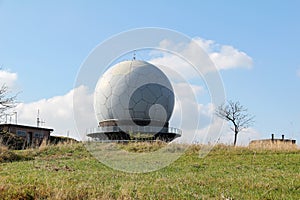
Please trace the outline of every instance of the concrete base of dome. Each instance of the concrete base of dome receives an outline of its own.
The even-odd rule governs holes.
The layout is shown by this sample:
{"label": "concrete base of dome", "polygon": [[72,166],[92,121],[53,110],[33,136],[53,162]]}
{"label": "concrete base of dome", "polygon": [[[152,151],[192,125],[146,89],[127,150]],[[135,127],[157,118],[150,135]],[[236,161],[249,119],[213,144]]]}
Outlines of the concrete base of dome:
{"label": "concrete base of dome", "polygon": [[172,133],[164,134],[166,133],[159,133],[153,136],[149,136],[137,135],[136,136],[127,134],[127,133],[121,132],[115,133],[117,132],[105,132],[103,133],[92,133],[88,134],[89,137],[96,141],[103,141],[107,140],[114,141],[112,140],[120,141],[124,140],[125,141],[133,140],[134,141],[148,141],[159,140],[167,142],[169,142],[180,136],[176,134]]}
{"label": "concrete base of dome", "polygon": [[[180,137],[182,133],[180,129],[169,127],[169,123],[165,123],[163,127],[161,126],[161,122],[151,122],[151,126],[133,126],[127,124],[129,123],[125,121],[107,120],[108,121],[103,121],[99,123],[99,127],[92,129],[88,130],[87,136],[91,138],[96,141],[111,140],[134,140],[145,141],[160,140],[164,141],[169,142],[173,140],[178,137]],[[149,124],[149,121],[138,120],[140,124]]]}

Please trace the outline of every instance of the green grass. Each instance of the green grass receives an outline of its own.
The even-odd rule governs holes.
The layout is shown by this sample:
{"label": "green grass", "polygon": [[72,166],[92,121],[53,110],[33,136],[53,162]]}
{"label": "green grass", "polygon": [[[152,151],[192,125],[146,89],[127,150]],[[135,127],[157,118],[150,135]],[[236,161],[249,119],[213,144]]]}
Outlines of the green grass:
{"label": "green grass", "polygon": [[[254,150],[240,147],[236,148],[222,145],[216,146],[205,158],[200,158],[198,151],[201,146],[192,146],[180,158],[170,165],[158,171],[138,174],[117,171],[105,166],[91,156],[81,143],[52,146],[34,150],[15,151],[11,152],[21,159],[1,161],[0,166],[0,199],[300,199],[300,176],[299,172],[300,156],[300,150]],[[131,151],[139,152],[141,148],[147,151],[152,151],[162,144],[154,144],[152,148],[148,144],[142,145],[130,144],[126,145],[120,145],[120,148]]]}

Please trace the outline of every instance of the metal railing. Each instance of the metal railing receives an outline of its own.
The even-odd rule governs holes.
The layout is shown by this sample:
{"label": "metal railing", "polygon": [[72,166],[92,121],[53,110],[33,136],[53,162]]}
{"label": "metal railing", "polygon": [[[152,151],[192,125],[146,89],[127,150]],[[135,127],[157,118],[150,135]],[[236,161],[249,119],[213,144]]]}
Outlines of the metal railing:
{"label": "metal railing", "polygon": [[126,125],[122,125],[120,126],[109,126],[92,128],[87,130],[87,135],[91,134],[100,133],[112,133],[117,132],[136,133],[171,133],[173,134],[182,135],[182,130],[172,127],[164,127],[146,126],[134,126]]}

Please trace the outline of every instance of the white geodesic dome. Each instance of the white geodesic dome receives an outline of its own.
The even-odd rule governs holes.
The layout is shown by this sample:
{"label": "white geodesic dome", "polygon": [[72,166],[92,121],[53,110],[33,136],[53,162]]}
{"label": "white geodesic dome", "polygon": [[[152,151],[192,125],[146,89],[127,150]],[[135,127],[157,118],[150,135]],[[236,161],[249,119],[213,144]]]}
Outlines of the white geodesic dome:
{"label": "white geodesic dome", "polygon": [[168,122],[172,114],[174,106],[174,93],[170,82],[165,74],[157,67],[145,61],[133,60],[131,61],[125,61],[117,64],[108,69],[98,81],[95,89],[94,98],[94,106],[97,118],[99,122],[107,120],[147,120],[164,122]]}

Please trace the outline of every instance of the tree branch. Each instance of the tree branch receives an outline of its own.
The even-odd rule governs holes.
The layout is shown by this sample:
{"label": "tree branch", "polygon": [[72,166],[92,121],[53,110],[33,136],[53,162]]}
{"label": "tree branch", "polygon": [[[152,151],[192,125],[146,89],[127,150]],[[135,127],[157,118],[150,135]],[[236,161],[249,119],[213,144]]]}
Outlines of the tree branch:
{"label": "tree branch", "polygon": [[[235,136],[236,135],[241,131],[244,129],[245,129],[252,125],[254,117],[248,113],[248,110],[242,106],[239,102],[228,101],[227,104],[223,104],[218,107],[216,111],[216,115],[221,118],[231,123],[232,123],[233,127],[231,129],[235,132]],[[236,137],[234,141],[236,142]]]}
{"label": "tree branch", "polygon": [[14,108],[16,105],[16,101],[15,103],[16,96],[9,96],[9,92],[8,88],[5,84],[1,86],[0,91],[0,117],[3,117],[9,109]]}

